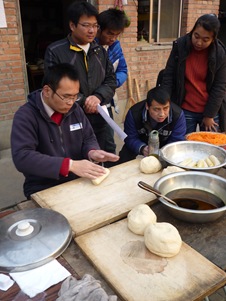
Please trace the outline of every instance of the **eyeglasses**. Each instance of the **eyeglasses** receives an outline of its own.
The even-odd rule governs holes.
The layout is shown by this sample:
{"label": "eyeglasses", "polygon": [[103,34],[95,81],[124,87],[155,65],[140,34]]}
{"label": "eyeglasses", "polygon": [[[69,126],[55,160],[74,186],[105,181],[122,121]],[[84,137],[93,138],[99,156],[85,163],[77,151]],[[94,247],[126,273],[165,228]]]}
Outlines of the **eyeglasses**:
{"label": "eyeglasses", "polygon": [[87,30],[93,29],[97,30],[101,27],[97,24],[83,23],[77,23],[86,29]]}
{"label": "eyeglasses", "polygon": [[67,103],[70,103],[71,101],[74,102],[80,100],[79,94],[78,94],[71,96],[62,96],[55,91],[50,85],[48,85],[51,90],[63,101]]}

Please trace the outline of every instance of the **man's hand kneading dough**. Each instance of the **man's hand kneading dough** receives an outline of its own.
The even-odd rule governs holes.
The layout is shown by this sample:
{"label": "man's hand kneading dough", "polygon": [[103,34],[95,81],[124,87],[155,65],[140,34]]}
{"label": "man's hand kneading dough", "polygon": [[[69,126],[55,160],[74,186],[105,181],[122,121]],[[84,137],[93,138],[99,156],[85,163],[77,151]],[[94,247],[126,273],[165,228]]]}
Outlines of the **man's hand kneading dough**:
{"label": "man's hand kneading dough", "polygon": [[69,171],[72,172],[80,177],[86,177],[84,178],[94,179],[103,175],[107,172],[106,171],[104,167],[97,164],[96,163],[104,162],[108,161],[113,162],[115,162],[119,160],[119,156],[116,155],[111,153],[106,152],[102,150],[92,150],[88,152],[89,159],[92,161],[86,160],[71,160],[70,163]]}

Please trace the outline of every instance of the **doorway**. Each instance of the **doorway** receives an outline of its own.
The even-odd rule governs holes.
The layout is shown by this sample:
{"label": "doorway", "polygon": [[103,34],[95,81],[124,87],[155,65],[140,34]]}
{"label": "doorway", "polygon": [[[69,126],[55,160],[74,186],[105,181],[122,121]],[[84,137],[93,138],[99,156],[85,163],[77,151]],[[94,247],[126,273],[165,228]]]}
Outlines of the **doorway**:
{"label": "doorway", "polygon": [[50,43],[63,38],[67,35],[69,31],[66,16],[66,8],[75,0],[19,0],[23,35],[25,54],[29,87],[29,91],[31,92],[37,89],[41,88],[42,80],[44,73],[44,56],[46,48]]}

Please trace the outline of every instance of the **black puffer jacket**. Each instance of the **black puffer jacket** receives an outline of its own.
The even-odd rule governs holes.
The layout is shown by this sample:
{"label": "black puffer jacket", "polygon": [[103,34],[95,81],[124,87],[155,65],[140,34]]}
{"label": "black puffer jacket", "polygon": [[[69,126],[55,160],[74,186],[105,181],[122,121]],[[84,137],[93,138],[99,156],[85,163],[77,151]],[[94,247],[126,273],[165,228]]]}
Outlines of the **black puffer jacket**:
{"label": "black puffer jacket", "polygon": [[[45,73],[48,69],[48,67],[61,63],[69,63],[77,67],[80,77],[80,92],[83,96],[82,100],[85,101],[85,98],[91,95],[94,95],[100,99],[102,105],[110,103],[117,87],[116,78],[112,64],[105,49],[94,41],[90,45],[87,56],[84,51],[73,42],[69,34],[68,37],[50,44],[46,49],[45,58]],[[103,118],[98,114],[86,114],[92,124],[103,124],[104,122]],[[83,105],[81,101],[81,106]]]}
{"label": "black puffer jacket", "polygon": [[[208,70],[206,80],[206,84],[209,95],[207,103],[204,112],[204,116],[212,118],[216,116],[219,112],[220,118],[220,125],[221,131],[226,131],[226,50],[223,44],[217,39],[216,39],[210,47],[208,62]],[[165,68],[161,85],[166,88],[171,95],[171,100],[180,106],[182,105],[185,95],[185,71],[186,61],[191,49],[191,35],[188,34],[174,41],[172,49]]]}

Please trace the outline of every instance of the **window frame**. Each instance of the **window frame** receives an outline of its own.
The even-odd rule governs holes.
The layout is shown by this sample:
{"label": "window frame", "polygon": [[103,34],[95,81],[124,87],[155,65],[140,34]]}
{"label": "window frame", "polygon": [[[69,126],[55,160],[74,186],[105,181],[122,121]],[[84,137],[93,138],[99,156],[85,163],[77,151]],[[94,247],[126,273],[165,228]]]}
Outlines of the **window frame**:
{"label": "window frame", "polygon": [[179,37],[181,33],[181,25],[183,6],[183,0],[178,0],[180,1],[179,6],[180,4],[179,11],[179,16],[177,30],[178,28],[178,33],[177,37],[170,37],[165,39],[165,41],[161,40],[160,42],[160,36],[161,16],[161,7],[162,1],[160,0],[158,0],[158,4],[157,23],[157,30],[156,41],[154,41],[154,39],[152,35],[153,22],[153,12],[154,0],[149,0],[149,6],[150,4],[149,13],[149,29],[148,42],[146,39],[146,42],[152,45],[163,45],[172,44],[172,41]]}

